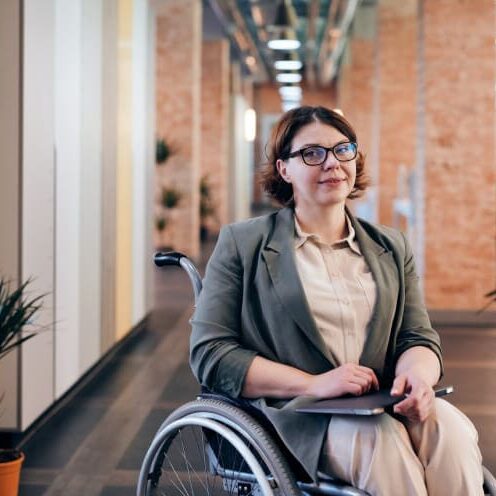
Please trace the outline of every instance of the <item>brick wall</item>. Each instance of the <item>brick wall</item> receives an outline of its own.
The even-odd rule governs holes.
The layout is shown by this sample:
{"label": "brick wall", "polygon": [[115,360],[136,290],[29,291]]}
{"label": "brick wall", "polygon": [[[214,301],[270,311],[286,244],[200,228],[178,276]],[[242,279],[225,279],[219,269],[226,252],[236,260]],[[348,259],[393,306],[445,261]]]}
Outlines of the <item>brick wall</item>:
{"label": "brick wall", "polygon": [[483,305],[482,295],[496,285],[496,216],[495,112],[495,28],[495,5],[493,0],[437,0],[437,2],[423,1],[425,96],[425,249],[426,257],[425,286],[427,301],[430,308],[478,309]]}
{"label": "brick wall", "polygon": [[217,231],[221,225],[228,221],[228,199],[229,119],[229,43],[225,40],[203,41],[202,56],[202,96],[201,175],[207,177],[215,207],[215,215],[208,219],[206,225],[212,230]]}
{"label": "brick wall", "polygon": [[176,152],[165,164],[157,168],[157,202],[162,187],[175,188],[182,196],[179,205],[169,213],[169,223],[165,229],[161,244],[170,245],[195,257],[199,254],[199,200],[201,109],[200,103],[201,93],[201,60],[202,8],[200,0],[162,0],[157,6],[156,43],[156,118],[157,136],[166,138],[175,147]]}
{"label": "brick wall", "polygon": [[339,97],[336,105],[341,109],[356,131],[361,150],[369,155],[371,150],[372,138],[373,85],[374,81],[374,40],[354,39],[351,42],[352,62],[343,66],[343,77],[339,82]]}
{"label": "brick wall", "polygon": [[380,118],[379,183],[379,222],[389,225],[393,223],[393,201],[398,193],[398,169],[401,164],[412,170],[415,166],[416,116],[417,108],[416,88],[417,80],[416,66],[417,46],[417,0],[404,0],[400,2],[393,0],[382,0],[378,4],[378,62],[380,70],[379,100]]}
{"label": "brick wall", "polygon": [[[343,56],[340,75],[337,81],[337,105],[356,130],[359,147],[366,157],[366,170],[372,181],[372,185],[361,200],[350,202],[349,206],[353,211],[362,201],[366,204],[369,198],[373,198],[375,187],[378,181],[379,128],[378,95],[379,85],[377,59],[377,46],[375,20],[376,12],[373,6],[363,5],[358,8],[354,24],[353,35]],[[374,205],[371,200],[370,205]]]}
{"label": "brick wall", "polygon": [[[367,127],[372,124],[371,148],[378,145],[378,221],[389,225],[393,219],[393,201],[397,193],[398,167],[401,163],[414,170],[420,180],[416,205],[417,262],[424,277],[424,286],[427,305],[430,309],[475,310],[484,305],[483,294],[496,286],[496,240],[495,85],[495,3],[490,0],[407,0],[400,2],[393,0],[382,0],[377,4],[375,45],[377,65],[371,71],[371,46],[356,28],[343,64],[339,82],[339,105],[361,133],[367,136]],[[369,110],[370,95],[372,96],[372,121]]]}

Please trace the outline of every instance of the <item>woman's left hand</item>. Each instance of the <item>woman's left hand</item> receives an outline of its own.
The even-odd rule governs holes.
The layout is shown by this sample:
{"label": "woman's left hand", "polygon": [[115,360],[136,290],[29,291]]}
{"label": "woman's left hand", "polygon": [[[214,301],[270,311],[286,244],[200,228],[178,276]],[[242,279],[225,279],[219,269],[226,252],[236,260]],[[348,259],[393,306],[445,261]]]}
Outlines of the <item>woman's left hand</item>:
{"label": "woman's left hand", "polygon": [[394,412],[404,416],[409,420],[413,422],[424,422],[431,413],[434,407],[434,402],[435,396],[433,388],[421,378],[413,374],[402,373],[396,377],[390,393],[394,396],[408,395],[405,399],[398,403],[394,407]]}

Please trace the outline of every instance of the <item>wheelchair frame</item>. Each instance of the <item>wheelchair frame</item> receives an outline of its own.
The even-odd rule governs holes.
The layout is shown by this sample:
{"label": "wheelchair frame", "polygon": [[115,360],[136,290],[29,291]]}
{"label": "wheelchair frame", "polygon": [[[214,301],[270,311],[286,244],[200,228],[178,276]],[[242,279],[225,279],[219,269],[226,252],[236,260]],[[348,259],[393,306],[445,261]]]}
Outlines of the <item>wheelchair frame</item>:
{"label": "wheelchair frame", "polygon": [[[140,471],[137,488],[137,496],[165,495],[157,486],[164,474],[163,465],[173,444],[178,441],[178,460],[185,465],[184,471],[178,471],[171,460],[167,460],[171,467],[171,483],[176,493],[184,496],[198,494],[231,494],[241,496],[367,496],[367,493],[330,477],[321,478],[315,483],[296,479],[292,468],[271,434],[235,400],[219,395],[203,395],[177,409],[166,419],[158,430],[145,456]],[[193,263],[183,254],[176,252],[156,253],[154,260],[158,267],[173,265],[182,267],[189,276],[194,291],[195,305],[202,288],[201,276]],[[197,429],[201,438],[201,443],[195,438],[197,451],[193,457],[204,450],[203,457],[204,481],[193,469],[193,464],[186,455],[186,446],[183,439],[183,431]],[[496,496],[496,480],[487,468],[483,467],[485,494]],[[221,483],[220,492],[210,492],[210,483]],[[194,492],[193,485],[200,483],[200,492]],[[229,460],[223,460],[227,452]]]}

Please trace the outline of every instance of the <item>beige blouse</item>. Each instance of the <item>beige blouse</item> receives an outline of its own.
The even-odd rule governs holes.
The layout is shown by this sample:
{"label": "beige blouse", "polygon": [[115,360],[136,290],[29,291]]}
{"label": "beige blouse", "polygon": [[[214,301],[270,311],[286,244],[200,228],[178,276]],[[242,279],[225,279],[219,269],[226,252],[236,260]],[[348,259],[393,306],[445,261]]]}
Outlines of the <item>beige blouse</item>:
{"label": "beige blouse", "polygon": [[367,336],[367,325],[371,317],[376,297],[376,286],[369,268],[355,238],[355,231],[348,217],[346,218],[349,236],[330,245],[321,241],[318,235],[304,232],[295,217],[295,226],[296,230],[295,243],[296,264],[309,306],[317,326],[329,351],[339,365],[350,362],[358,363]]}

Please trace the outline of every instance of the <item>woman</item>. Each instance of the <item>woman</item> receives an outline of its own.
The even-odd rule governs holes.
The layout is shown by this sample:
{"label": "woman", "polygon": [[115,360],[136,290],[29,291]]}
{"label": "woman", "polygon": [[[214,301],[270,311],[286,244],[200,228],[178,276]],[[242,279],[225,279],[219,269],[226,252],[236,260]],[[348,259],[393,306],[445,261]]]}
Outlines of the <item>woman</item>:
{"label": "woman", "polygon": [[[269,161],[263,177],[264,188],[285,207],[273,214],[224,227],[207,268],[203,289],[192,321],[191,366],[199,381],[210,389],[236,397],[246,397],[269,418],[286,445],[314,480],[320,469],[374,495],[483,495],[481,461],[476,432],[469,420],[449,403],[434,397],[433,388],[443,373],[439,335],[432,329],[418,287],[411,249],[402,233],[355,218],[345,206],[346,199],[358,196],[367,186],[363,156],[358,150],[354,129],[340,114],[322,107],[301,107],[284,114],[271,135]],[[359,395],[380,387],[390,387],[393,395],[409,394],[394,407],[394,414],[367,418],[297,414],[293,410],[300,396],[330,398],[348,394]]]}

